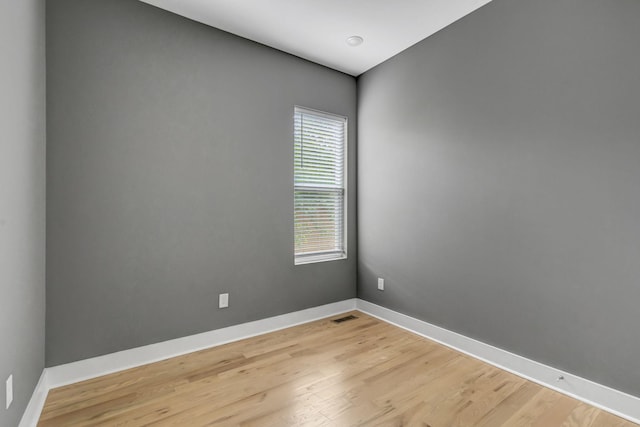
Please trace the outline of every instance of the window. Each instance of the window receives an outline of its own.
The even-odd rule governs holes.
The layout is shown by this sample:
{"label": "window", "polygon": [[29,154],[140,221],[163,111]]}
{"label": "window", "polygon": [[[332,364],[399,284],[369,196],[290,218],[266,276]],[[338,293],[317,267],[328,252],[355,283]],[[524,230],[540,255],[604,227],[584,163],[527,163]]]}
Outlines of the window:
{"label": "window", "polygon": [[346,154],[347,118],[298,107],[294,108],[294,187],[295,263],[300,264],[346,258]]}

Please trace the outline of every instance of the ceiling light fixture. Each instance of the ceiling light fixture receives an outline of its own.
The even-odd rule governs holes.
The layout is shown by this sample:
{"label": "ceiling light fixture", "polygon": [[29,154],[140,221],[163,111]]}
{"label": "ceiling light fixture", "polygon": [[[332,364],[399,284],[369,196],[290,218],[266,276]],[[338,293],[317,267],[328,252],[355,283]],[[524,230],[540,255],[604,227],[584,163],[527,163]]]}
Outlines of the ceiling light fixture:
{"label": "ceiling light fixture", "polygon": [[349,46],[354,47],[358,46],[362,44],[364,40],[362,37],[355,35],[354,36],[348,37],[346,40],[346,42]]}

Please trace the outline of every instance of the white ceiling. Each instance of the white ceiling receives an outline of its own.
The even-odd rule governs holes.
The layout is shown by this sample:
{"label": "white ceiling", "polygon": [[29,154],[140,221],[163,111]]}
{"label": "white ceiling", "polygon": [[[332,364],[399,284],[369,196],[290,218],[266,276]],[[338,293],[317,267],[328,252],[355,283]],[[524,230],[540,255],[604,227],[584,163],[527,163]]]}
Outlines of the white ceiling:
{"label": "white ceiling", "polygon": [[[492,0],[141,0],[148,3],[194,20],[258,42],[349,74],[357,76],[482,6]],[[357,47],[348,46],[345,39],[356,34],[364,38],[364,43]]]}

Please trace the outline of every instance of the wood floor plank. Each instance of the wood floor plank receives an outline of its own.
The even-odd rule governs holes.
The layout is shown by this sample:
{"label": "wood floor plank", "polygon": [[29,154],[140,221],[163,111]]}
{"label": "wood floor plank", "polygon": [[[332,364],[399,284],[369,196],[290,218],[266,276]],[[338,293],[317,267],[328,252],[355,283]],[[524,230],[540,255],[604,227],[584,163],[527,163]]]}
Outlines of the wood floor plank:
{"label": "wood floor plank", "polygon": [[504,426],[523,427],[533,427],[539,419],[549,414],[552,408],[557,402],[561,395],[558,393],[546,388],[540,388],[540,389],[533,398],[527,402],[510,418],[503,424]]}
{"label": "wood floor plank", "polygon": [[576,407],[571,413],[565,420],[560,427],[592,427],[595,420],[601,412],[597,408],[588,405],[584,403],[579,403]]}
{"label": "wood floor plank", "polygon": [[382,426],[479,427],[520,426],[543,427],[639,427],[634,424],[406,331],[359,312],[353,312],[357,319],[338,324],[325,319],[169,359],[51,390],[48,396],[38,425],[43,426],[208,426]]}
{"label": "wood floor plank", "polygon": [[472,391],[472,396],[469,397],[471,403],[457,414],[454,420],[453,424],[461,427],[470,426],[474,426],[490,411],[522,385],[526,381],[505,371],[493,371],[486,383]]}
{"label": "wood floor plank", "polygon": [[522,386],[513,391],[508,397],[503,400],[483,416],[476,424],[479,427],[492,427],[505,425],[505,422],[510,418],[528,402],[534,399],[535,395],[540,391],[540,386],[531,382],[525,382]]}

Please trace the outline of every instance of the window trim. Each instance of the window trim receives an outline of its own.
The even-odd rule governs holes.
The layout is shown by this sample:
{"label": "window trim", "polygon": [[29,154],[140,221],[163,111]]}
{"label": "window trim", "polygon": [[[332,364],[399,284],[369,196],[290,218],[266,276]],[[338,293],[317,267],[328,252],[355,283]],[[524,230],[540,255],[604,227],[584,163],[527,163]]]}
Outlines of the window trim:
{"label": "window trim", "polygon": [[[295,254],[295,209],[294,213],[294,265],[300,265],[323,262],[340,260],[344,260],[348,258],[348,199],[349,194],[348,187],[348,134],[349,128],[348,117],[297,105],[294,105],[293,141],[295,147],[295,114],[300,113],[306,113],[334,120],[341,120],[344,126],[343,157],[343,183],[342,190],[343,194],[342,247],[342,251],[335,251],[317,252],[299,255]],[[294,194],[294,207],[295,205],[295,193],[296,189],[305,187],[305,185],[300,185],[296,186],[294,178],[293,186]],[[295,160],[291,164],[295,166]]]}

